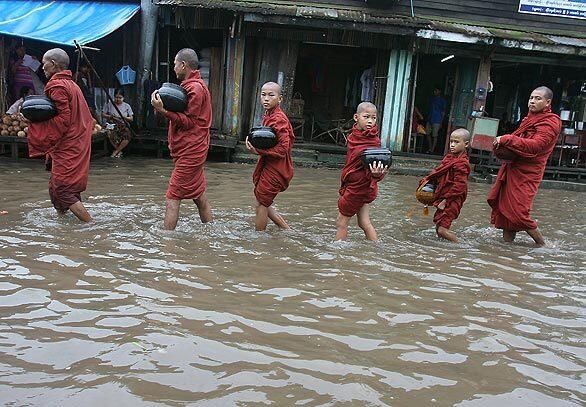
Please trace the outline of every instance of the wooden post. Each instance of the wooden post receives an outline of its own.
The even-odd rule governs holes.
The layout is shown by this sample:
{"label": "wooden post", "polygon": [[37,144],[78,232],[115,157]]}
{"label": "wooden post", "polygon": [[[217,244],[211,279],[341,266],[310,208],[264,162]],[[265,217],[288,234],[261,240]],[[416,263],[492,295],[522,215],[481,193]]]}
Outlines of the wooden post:
{"label": "wooden post", "polygon": [[411,72],[411,67],[413,52],[410,50],[392,50],[390,54],[388,76],[383,119],[381,127],[381,141],[383,146],[395,151],[401,151],[402,147],[409,89],[409,79]]}
{"label": "wooden post", "polygon": [[138,122],[141,122],[145,114],[142,108],[143,104],[144,99],[150,97],[150,95],[143,95],[143,89],[144,81],[150,79],[153,53],[153,48],[158,46],[155,42],[155,35],[157,24],[159,6],[155,5],[151,0],[141,0],[141,9],[140,16],[141,22],[140,37],[140,41],[138,45],[139,49],[139,58],[137,70],[137,79],[136,83],[138,98],[138,106],[142,107],[137,110]]}
{"label": "wooden post", "polygon": [[6,82],[5,74],[6,76],[6,66],[4,58],[5,58],[4,40],[4,36],[0,35],[0,113],[6,112],[6,102],[5,98],[6,92],[4,85]]}
{"label": "wooden post", "polygon": [[241,117],[240,119],[241,107],[241,89],[244,58],[245,37],[240,35],[226,38],[226,84],[225,88],[226,92],[223,127],[224,132],[232,136],[236,136],[240,133]]}
{"label": "wooden post", "polygon": [[[474,100],[473,106],[473,110],[479,111],[481,107],[484,109],[486,102],[488,83],[490,78],[491,60],[491,56],[483,56],[480,60],[476,83],[476,96]],[[485,88],[484,98],[478,98],[479,94],[478,93],[479,88]]]}

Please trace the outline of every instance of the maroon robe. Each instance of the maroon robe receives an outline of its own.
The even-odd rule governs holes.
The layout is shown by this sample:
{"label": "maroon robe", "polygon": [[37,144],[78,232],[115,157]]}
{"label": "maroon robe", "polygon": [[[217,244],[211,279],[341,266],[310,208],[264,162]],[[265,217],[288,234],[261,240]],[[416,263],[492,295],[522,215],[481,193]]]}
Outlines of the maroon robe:
{"label": "maroon robe", "polygon": [[211,97],[208,88],[202,79],[199,71],[194,71],[181,82],[181,86],[186,90],[188,97],[187,109],[183,112],[172,112],[168,111],[165,115],[169,120],[168,136],[169,150],[175,166],[170,179],[166,197],[173,200],[190,199],[197,199],[205,192],[206,184],[204,166],[209,148],[212,113]]}
{"label": "maroon robe", "polygon": [[532,230],[537,228],[537,224],[530,216],[533,201],[543,177],[547,161],[554,148],[561,130],[561,119],[548,108],[540,113],[530,113],[523,119],[519,128],[511,134],[501,136],[499,145],[505,147],[518,156],[515,160],[502,162],[496,181],[488,195],[487,200],[492,209],[491,221],[496,228],[514,231]]}
{"label": "maroon robe", "polygon": [[378,128],[375,126],[369,130],[359,130],[356,124],[352,127],[352,132],[347,141],[347,152],[345,164],[341,176],[341,186],[339,190],[340,197],[338,201],[338,208],[340,213],[345,216],[351,217],[358,213],[363,206],[372,202],[376,199],[378,192],[378,182],[384,178],[384,175],[374,177],[369,168],[365,168],[362,162],[362,154],[365,149],[370,148],[380,148],[381,142],[378,132]]}
{"label": "maroon robe", "polygon": [[55,104],[58,114],[52,119],[37,123],[30,123],[28,137],[29,153],[30,157],[46,156],[52,160],[51,177],[49,183],[49,191],[53,205],[59,211],[64,212],[71,206],[81,200],[81,193],[86,189],[90,162],[93,125],[93,118],[80,88],[72,79],[72,74],[70,70],[64,70],[53,75],[48,82],[45,88],[45,93]]}
{"label": "maroon robe", "polygon": [[438,208],[434,216],[433,220],[436,225],[449,229],[453,220],[457,219],[460,213],[462,207],[467,197],[468,185],[468,178],[471,170],[466,152],[463,152],[458,155],[454,155],[450,152],[444,157],[440,165],[433,170],[430,174],[421,181],[420,185],[430,182],[436,185],[434,206],[439,205],[445,198],[446,204],[443,210]]}
{"label": "maroon robe", "polygon": [[275,131],[278,142],[276,146],[268,149],[257,149],[259,156],[253,175],[254,193],[257,200],[261,205],[267,207],[271,206],[277,194],[287,189],[294,174],[294,170],[291,156],[291,152],[295,136],[291,125],[287,117],[280,107],[277,106],[272,109],[268,110],[263,117],[262,125],[270,127]]}

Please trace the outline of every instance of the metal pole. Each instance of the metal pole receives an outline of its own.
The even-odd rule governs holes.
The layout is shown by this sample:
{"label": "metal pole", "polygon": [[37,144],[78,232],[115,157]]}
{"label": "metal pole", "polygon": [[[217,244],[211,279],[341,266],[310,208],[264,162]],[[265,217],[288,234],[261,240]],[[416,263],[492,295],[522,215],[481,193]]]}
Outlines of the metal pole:
{"label": "metal pole", "polygon": [[74,40],[74,43],[78,50],[78,51],[87,63],[90,68],[93,72],[97,79],[100,87],[105,93],[107,98],[113,106],[128,129],[130,130],[134,137],[137,137],[135,132],[130,125],[125,119],[123,115],[108,92],[100,76],[89,59],[87,57],[85,53],[82,48],[77,41]]}

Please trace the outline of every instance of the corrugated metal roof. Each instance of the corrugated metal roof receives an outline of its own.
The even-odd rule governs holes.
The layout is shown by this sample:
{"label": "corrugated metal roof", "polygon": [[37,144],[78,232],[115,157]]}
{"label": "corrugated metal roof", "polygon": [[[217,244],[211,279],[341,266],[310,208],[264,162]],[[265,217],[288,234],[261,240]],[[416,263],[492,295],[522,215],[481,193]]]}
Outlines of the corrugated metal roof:
{"label": "corrugated metal roof", "polygon": [[488,27],[482,27],[458,23],[439,21],[431,21],[429,28],[420,30],[416,33],[420,37],[425,38],[442,39],[447,41],[462,42],[478,42],[492,44],[498,43],[506,47],[514,48],[531,49],[548,52],[567,53],[582,55],[586,55],[586,39],[570,37],[550,35],[522,31]]}
{"label": "corrugated metal roof", "polygon": [[499,44],[506,47],[529,49],[551,52],[586,55],[586,39],[583,33],[570,33],[566,36],[542,34],[508,29],[504,27],[486,27],[455,20],[441,21],[427,18],[402,16],[382,10],[377,12],[361,7],[347,7],[328,4],[283,1],[257,0],[154,0],[155,4],[231,10],[239,12],[310,19],[345,21],[355,23],[375,24],[415,28],[419,37],[466,43],[478,42],[488,44]]}
{"label": "corrugated metal roof", "polygon": [[284,1],[252,0],[154,0],[155,4],[232,10],[242,12],[292,17],[300,17],[310,19],[327,19],[357,23],[392,25],[418,28],[426,25],[429,20],[399,15],[377,10],[375,15],[369,10],[358,7],[337,6],[330,4],[309,3]]}

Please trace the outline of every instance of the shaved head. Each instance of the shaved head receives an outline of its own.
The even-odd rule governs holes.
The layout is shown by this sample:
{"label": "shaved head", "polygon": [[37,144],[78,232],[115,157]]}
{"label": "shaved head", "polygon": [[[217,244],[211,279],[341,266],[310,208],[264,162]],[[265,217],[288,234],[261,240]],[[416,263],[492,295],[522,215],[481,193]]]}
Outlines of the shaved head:
{"label": "shaved head", "polygon": [[534,93],[536,91],[541,92],[546,100],[552,100],[553,98],[553,91],[549,88],[545,86],[541,86],[534,89]]}
{"label": "shaved head", "polygon": [[44,55],[43,60],[52,61],[59,69],[63,70],[69,67],[70,60],[68,54],[62,49],[58,48],[54,48],[47,51]]}
{"label": "shaved head", "polygon": [[281,95],[282,89],[280,85],[278,83],[274,82],[267,82],[262,86],[261,91],[264,89],[265,90],[272,90],[278,94],[279,95]]}
{"label": "shaved head", "polygon": [[460,128],[462,129],[457,129],[452,132],[452,135],[459,136],[465,141],[470,141],[471,137],[471,136],[470,132],[466,129],[464,128]]}
{"label": "shaved head", "polygon": [[179,62],[184,62],[190,69],[197,70],[199,66],[199,61],[198,57],[196,53],[193,49],[189,48],[183,48],[177,53],[176,58]]}
{"label": "shaved head", "polygon": [[369,102],[361,102],[357,107],[356,113],[359,114],[367,110],[373,110],[376,112],[377,112],[377,108],[376,107],[373,103]]}

